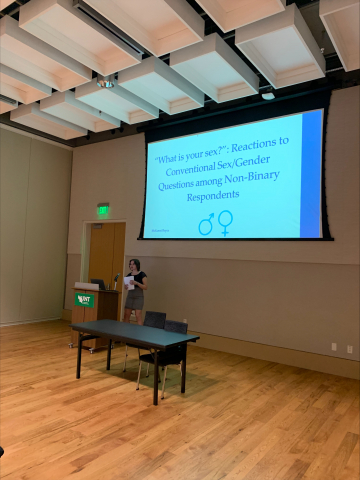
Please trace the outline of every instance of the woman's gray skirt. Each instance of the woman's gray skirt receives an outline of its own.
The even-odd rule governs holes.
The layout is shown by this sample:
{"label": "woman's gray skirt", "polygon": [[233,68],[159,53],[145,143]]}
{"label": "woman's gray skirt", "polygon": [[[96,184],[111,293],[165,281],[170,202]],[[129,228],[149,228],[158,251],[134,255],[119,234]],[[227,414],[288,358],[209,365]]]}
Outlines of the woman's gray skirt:
{"label": "woman's gray skirt", "polygon": [[137,310],[141,310],[143,309],[144,301],[144,296],[143,292],[140,288],[136,288],[133,290],[128,290],[125,306],[126,309]]}

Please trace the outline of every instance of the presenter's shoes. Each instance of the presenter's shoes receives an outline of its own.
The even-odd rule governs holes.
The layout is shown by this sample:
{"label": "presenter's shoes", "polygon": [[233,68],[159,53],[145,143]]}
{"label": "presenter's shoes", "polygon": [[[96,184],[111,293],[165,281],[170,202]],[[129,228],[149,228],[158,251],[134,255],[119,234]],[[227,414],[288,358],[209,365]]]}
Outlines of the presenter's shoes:
{"label": "presenter's shoes", "polygon": [[4,453],[4,451],[2,447],[0,447],[0,456],[1,458]]}

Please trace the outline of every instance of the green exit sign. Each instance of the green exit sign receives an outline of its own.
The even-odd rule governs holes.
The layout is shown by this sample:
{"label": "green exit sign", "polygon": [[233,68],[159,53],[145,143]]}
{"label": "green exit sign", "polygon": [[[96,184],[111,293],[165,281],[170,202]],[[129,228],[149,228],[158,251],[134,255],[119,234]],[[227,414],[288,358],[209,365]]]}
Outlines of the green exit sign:
{"label": "green exit sign", "polygon": [[98,204],[97,206],[98,214],[100,215],[104,215],[108,214],[109,210],[109,203],[104,203],[102,204]]}
{"label": "green exit sign", "polygon": [[100,206],[102,207],[98,207],[98,212],[100,215],[105,214],[109,213],[108,212],[109,207],[107,206]]}

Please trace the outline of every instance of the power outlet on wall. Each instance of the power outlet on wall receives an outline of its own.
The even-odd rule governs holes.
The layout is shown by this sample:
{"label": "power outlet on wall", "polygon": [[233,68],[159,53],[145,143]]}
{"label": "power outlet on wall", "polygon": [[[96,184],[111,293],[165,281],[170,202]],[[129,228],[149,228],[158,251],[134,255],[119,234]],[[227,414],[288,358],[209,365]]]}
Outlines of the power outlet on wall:
{"label": "power outlet on wall", "polygon": [[332,350],[333,351],[337,351],[337,343],[332,343],[332,348],[331,346]]}
{"label": "power outlet on wall", "polygon": [[353,346],[349,345],[347,347],[347,352],[348,354],[352,354],[353,352]]}

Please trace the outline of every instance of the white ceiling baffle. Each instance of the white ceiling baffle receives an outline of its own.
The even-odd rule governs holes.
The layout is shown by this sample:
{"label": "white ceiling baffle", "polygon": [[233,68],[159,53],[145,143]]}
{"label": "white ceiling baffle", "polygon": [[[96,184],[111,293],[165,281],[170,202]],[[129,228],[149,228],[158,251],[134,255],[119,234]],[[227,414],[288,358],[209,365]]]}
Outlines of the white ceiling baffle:
{"label": "white ceiling baffle", "polygon": [[359,33],[360,27],[360,0],[320,0],[320,7],[319,12],[323,23],[341,61],[345,71],[352,71],[360,68],[360,37]]}
{"label": "white ceiling baffle", "polygon": [[3,10],[4,9],[12,3],[14,3],[14,0],[0,0],[0,10]]}
{"label": "white ceiling baffle", "polygon": [[204,38],[204,21],[188,3],[184,0],[114,0],[110,1],[98,0],[86,0],[86,3],[143,46],[154,55],[160,56],[200,41]]}
{"label": "white ceiling baffle", "polygon": [[170,115],[204,106],[204,93],[175,71],[162,61],[156,57],[148,57],[141,64],[118,73],[118,82],[121,86],[142,98]]}
{"label": "white ceiling baffle", "polygon": [[170,54],[170,66],[215,101],[219,103],[255,94],[259,92],[259,78],[241,59],[216,32],[204,38],[206,39],[202,42],[185,48]]}
{"label": "white ceiling baffle", "polygon": [[235,37],[235,44],[268,80],[275,88],[279,88],[312,80],[325,76],[325,59],[319,47],[295,4],[286,7],[285,11],[236,30]]}
{"label": "white ceiling baffle", "polygon": [[0,94],[4,95],[25,104],[33,103],[34,102],[50,96],[52,92],[51,87],[43,84],[5,65],[0,64]]}
{"label": "white ceiling baffle", "polygon": [[196,0],[197,2],[219,27],[225,32],[227,32],[270,16],[284,11],[286,4],[286,0]]}
{"label": "white ceiling baffle", "polygon": [[75,87],[91,80],[92,76],[92,70],[66,55],[20,28],[17,21],[11,17],[6,15],[0,21],[0,53],[1,63],[57,90],[62,91]]}
{"label": "white ceiling baffle", "polygon": [[41,111],[39,103],[35,103],[27,105],[22,105],[10,113],[10,120],[46,133],[66,140],[87,135],[87,130],[83,128],[53,116]]}
{"label": "white ceiling baffle", "polygon": [[35,36],[86,66],[105,76],[141,62],[141,55],[106,29],[85,14],[73,7],[73,0],[32,0],[20,8],[19,26]]}
{"label": "white ceiling baffle", "polygon": [[2,114],[15,109],[18,107],[18,102],[14,100],[14,103],[8,103],[3,100],[0,99],[0,114]]}
{"label": "white ceiling baffle", "polygon": [[65,92],[56,92],[50,97],[45,99],[40,102],[40,110],[54,116],[94,132],[100,132],[112,129],[116,127],[120,127],[120,120],[113,117],[80,101],[75,98],[75,93],[71,91]]}
{"label": "white ceiling baffle", "polygon": [[115,84],[113,88],[102,88],[98,87],[96,78],[89,83],[76,88],[75,93],[75,98],[103,112],[129,124],[133,124],[154,119],[159,117],[159,109],[153,105],[140,98],[123,88]]}

